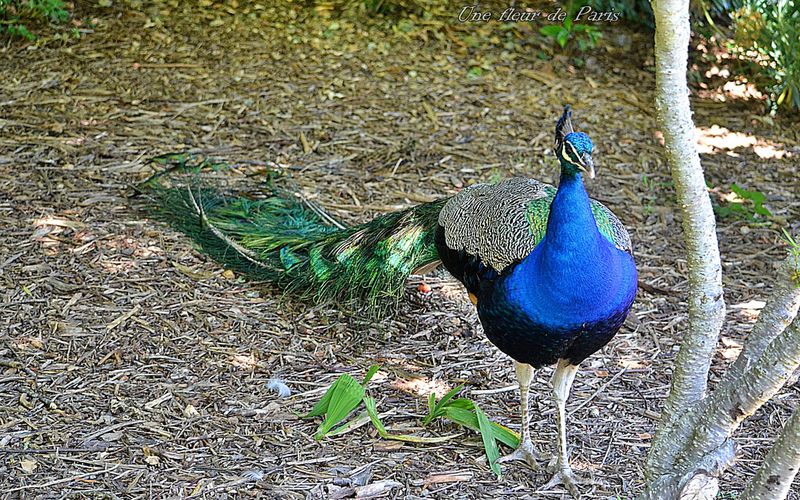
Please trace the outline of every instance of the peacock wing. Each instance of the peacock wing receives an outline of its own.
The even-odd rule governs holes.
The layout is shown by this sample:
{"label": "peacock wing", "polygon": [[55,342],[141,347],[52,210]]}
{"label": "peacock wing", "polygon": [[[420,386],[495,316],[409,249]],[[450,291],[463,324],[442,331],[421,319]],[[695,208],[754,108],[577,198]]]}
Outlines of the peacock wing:
{"label": "peacock wing", "polygon": [[[445,204],[439,215],[439,224],[444,230],[445,242],[448,248],[465,252],[479,258],[481,262],[500,273],[508,266],[525,258],[545,236],[551,204],[556,194],[556,188],[532,179],[512,178],[494,185],[480,184],[464,189]],[[606,207],[598,201],[591,200],[591,207],[599,230],[604,237],[619,249],[632,254],[631,239],[622,222]]]}
{"label": "peacock wing", "polygon": [[544,236],[549,208],[556,191],[553,187],[531,179],[511,178],[494,185],[478,184],[465,189],[449,200],[441,210],[438,222],[443,229],[446,246],[453,250],[463,251],[479,258],[481,262],[498,272],[502,272],[508,265],[524,259]]}

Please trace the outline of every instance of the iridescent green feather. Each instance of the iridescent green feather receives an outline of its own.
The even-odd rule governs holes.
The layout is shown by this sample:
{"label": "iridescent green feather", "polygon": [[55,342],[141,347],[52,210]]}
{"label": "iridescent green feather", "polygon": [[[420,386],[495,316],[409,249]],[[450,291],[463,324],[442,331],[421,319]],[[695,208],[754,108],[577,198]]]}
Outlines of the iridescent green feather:
{"label": "iridescent green feather", "polygon": [[528,205],[527,216],[531,232],[534,238],[534,245],[538,244],[545,236],[549,214],[551,204],[556,194],[556,189],[549,185],[544,188],[546,196],[534,200]]}
{"label": "iridescent green feather", "polygon": [[169,155],[155,160],[170,167],[140,185],[139,189],[155,199],[154,213],[196,241],[203,251],[219,262],[254,279],[272,282],[293,293],[317,302],[329,301],[366,304],[372,313],[381,315],[393,307],[402,295],[407,278],[415,269],[439,260],[433,240],[439,212],[446,199],[385,215],[360,226],[341,228],[334,227],[316,210],[288,192],[274,189],[263,199],[223,194],[218,190],[201,186],[199,174],[212,165],[189,156]]}
{"label": "iridescent green feather", "polygon": [[603,210],[603,207],[596,202],[593,202],[591,206],[594,217],[599,231],[608,241],[616,245],[622,243],[615,240],[615,237],[611,220],[607,211]]}

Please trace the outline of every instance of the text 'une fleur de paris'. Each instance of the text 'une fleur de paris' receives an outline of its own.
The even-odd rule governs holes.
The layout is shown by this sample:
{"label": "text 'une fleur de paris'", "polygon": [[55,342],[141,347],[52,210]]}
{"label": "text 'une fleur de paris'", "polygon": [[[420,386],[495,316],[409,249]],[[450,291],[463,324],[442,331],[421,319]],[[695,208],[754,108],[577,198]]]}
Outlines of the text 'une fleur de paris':
{"label": "text 'une fleur de paris'", "polygon": [[[559,7],[554,11],[549,12],[541,10],[523,9],[518,9],[514,7],[508,7],[499,14],[490,10],[481,10],[477,5],[463,6],[457,18],[459,22],[486,22],[494,19],[503,22],[527,22],[538,21],[562,22],[568,17],[568,12]],[[598,11],[589,6],[584,6],[577,11],[572,20],[576,22],[615,22],[620,20],[620,13],[615,11]]]}

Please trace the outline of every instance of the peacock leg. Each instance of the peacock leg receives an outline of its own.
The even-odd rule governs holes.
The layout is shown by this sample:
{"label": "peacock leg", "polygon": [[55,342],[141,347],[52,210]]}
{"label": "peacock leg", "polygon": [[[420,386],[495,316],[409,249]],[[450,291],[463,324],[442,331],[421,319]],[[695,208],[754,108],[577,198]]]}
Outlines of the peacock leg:
{"label": "peacock leg", "polygon": [[529,426],[529,390],[534,371],[532,365],[516,362],[515,365],[516,376],[519,383],[520,392],[521,418],[521,426],[520,443],[516,450],[510,454],[500,458],[497,462],[504,462],[516,460],[524,460],[532,469],[538,469],[539,465],[540,457],[531,440]]}
{"label": "peacock leg", "polygon": [[566,435],[566,402],[577,371],[577,366],[571,364],[568,360],[562,359],[558,363],[553,380],[553,392],[557,407],[556,417],[558,430],[557,443],[557,456],[555,466],[555,474],[548,483],[543,486],[544,491],[550,489],[560,484],[564,485],[573,497],[579,498],[578,484],[584,484],[588,482],[574,474],[569,464]]}

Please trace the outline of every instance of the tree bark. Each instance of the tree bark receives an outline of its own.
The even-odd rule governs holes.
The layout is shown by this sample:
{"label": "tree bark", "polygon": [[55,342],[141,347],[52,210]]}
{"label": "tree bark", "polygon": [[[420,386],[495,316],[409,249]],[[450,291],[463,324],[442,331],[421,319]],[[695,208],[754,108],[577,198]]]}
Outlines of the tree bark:
{"label": "tree bark", "polygon": [[800,319],[796,318],[792,324],[771,342],[754,364],[738,380],[736,390],[717,390],[707,401],[699,415],[688,445],[680,452],[680,460],[676,465],[678,469],[690,468],[725,444],[741,423],[777,393],[800,365]]}
{"label": "tree bark", "polygon": [[749,334],[741,352],[736,360],[726,372],[716,390],[730,391],[735,390],[738,380],[752,365],[768,346],[770,342],[786,329],[796,316],[800,307],[800,284],[795,280],[800,272],[800,261],[790,256],[779,266],[778,277],[772,293],[752,330]]}
{"label": "tree bark", "polygon": [[800,409],[796,409],[766,457],[763,463],[752,480],[739,497],[740,500],[782,499],[787,497],[792,483],[800,468]]}
{"label": "tree bark", "polygon": [[[640,498],[648,500],[678,499],[688,495],[715,495],[718,486],[717,477],[735,461],[735,446],[731,436],[741,423],[780,390],[794,371],[800,367],[800,320],[797,316],[800,299],[798,286],[799,258],[791,258],[783,265],[772,296],[747,340],[740,356],[711,396],[706,396],[708,373],[725,313],[715,221],[696,147],[686,76],[690,35],[689,0],[652,0],[656,24],[655,45],[656,67],[656,104],[658,123],[664,137],[666,152],[681,212],[684,237],[688,259],[689,294],[688,299],[689,317],[688,328],[676,359],[671,389],[645,467],[646,488]],[[800,463],[800,418],[794,414],[748,491],[749,498],[783,498],[774,494],[762,495],[764,491],[786,494]]]}
{"label": "tree bark", "polygon": [[696,148],[695,129],[692,120],[686,76],[690,35],[689,0],[654,0],[652,4],[656,23],[655,45],[656,67],[656,103],[658,123],[664,136],[666,151],[682,215],[682,223],[688,259],[689,300],[689,315],[688,328],[675,363],[671,392],[665,403],[661,423],[649,455],[645,473],[649,483],[661,474],[668,474],[675,450],[683,443],[672,431],[677,420],[703,398],[706,390],[708,372],[724,317],[725,311],[721,279],[721,268],[714,215]]}

